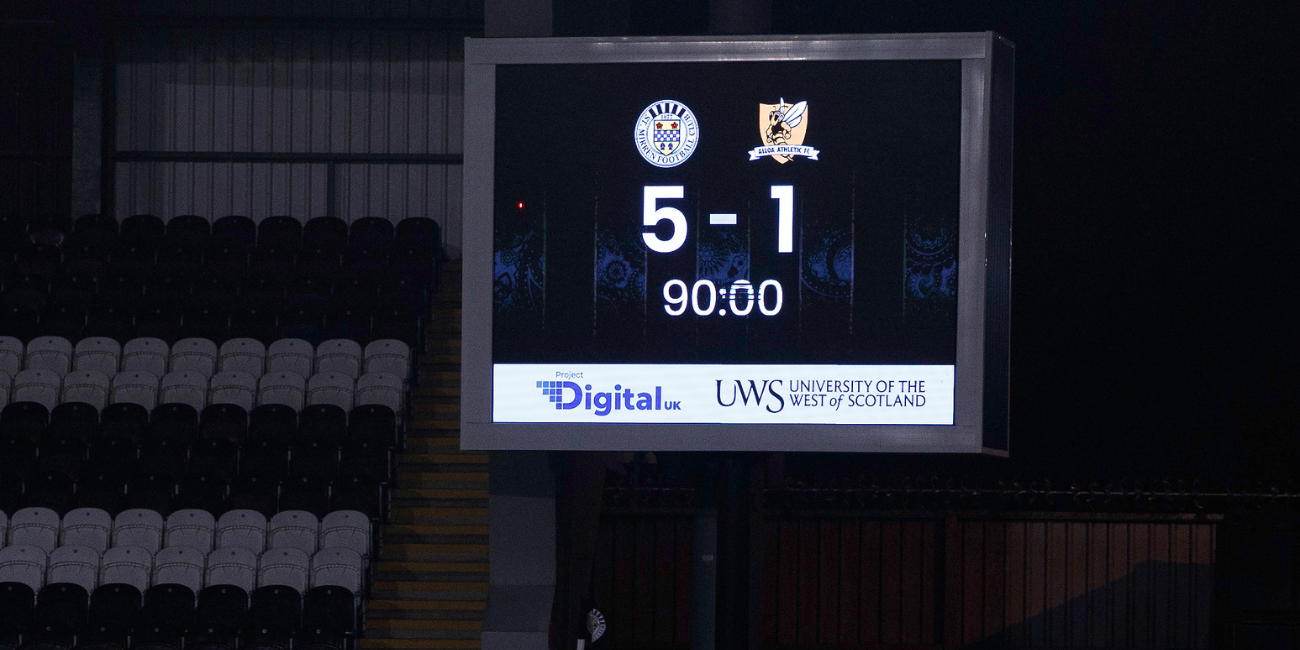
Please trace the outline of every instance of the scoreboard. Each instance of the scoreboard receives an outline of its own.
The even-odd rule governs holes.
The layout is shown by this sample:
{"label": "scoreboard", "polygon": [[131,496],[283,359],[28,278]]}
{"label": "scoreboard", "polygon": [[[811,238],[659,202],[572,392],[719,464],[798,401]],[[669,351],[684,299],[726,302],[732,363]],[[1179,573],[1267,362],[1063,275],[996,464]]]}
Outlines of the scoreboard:
{"label": "scoreboard", "polygon": [[995,34],[583,39],[468,39],[466,45],[462,446],[467,449],[557,449],[1007,452],[1013,46]]}

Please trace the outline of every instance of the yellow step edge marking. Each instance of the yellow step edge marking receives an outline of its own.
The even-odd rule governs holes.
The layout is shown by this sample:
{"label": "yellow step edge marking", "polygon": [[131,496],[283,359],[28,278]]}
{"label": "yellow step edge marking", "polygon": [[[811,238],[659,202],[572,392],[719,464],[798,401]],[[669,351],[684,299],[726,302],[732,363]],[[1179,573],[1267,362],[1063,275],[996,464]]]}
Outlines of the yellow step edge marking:
{"label": "yellow step edge marking", "polygon": [[396,609],[394,610],[435,610],[458,611],[484,611],[486,602],[482,600],[456,601],[439,600],[370,600],[368,606],[369,611]]}
{"label": "yellow step edge marking", "polygon": [[488,534],[488,526],[474,525],[408,525],[397,524],[384,527],[386,535],[484,535]]}
{"label": "yellow step edge marking", "polygon": [[425,619],[396,619],[370,618],[366,624],[366,632],[385,630],[452,630],[475,631],[482,629],[482,622],[475,620],[447,620]]}
{"label": "yellow step edge marking", "polygon": [[434,499],[481,499],[489,497],[489,490],[457,489],[426,489],[404,488],[395,491],[394,498],[401,499],[417,499],[421,498]]}
{"label": "yellow step edge marking", "polygon": [[372,591],[378,592],[387,591],[436,591],[487,592],[489,584],[486,580],[483,581],[431,581],[427,582],[415,581],[378,581],[372,584]]}
{"label": "yellow step edge marking", "polygon": [[481,641],[473,639],[421,639],[417,638],[409,639],[386,639],[364,638],[359,640],[361,648],[389,649],[393,650],[416,649],[447,650],[477,650],[481,648]]}
{"label": "yellow step edge marking", "polygon": [[406,515],[433,517],[488,517],[488,508],[421,507],[396,507],[392,509],[393,516]]}
{"label": "yellow step edge marking", "polygon": [[488,544],[462,544],[410,543],[386,543],[381,552],[406,553],[416,552],[433,553],[488,553]]}
{"label": "yellow step edge marking", "polygon": [[382,572],[402,571],[435,573],[436,572],[461,573],[482,573],[488,571],[488,563],[429,562],[387,561],[379,561],[378,570]]}

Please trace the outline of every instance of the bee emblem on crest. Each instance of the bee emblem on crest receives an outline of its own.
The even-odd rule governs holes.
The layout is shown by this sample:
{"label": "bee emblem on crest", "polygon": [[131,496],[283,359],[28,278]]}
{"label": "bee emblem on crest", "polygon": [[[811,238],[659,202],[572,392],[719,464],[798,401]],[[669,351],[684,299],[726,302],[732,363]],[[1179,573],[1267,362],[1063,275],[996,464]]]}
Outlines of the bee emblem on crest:
{"label": "bee emblem on crest", "polygon": [[784,165],[796,156],[803,156],[816,161],[820,152],[816,149],[803,145],[808,123],[808,108],[807,100],[788,105],[782,97],[777,104],[759,104],[759,131],[764,144],[748,152],[752,161],[767,155]]}

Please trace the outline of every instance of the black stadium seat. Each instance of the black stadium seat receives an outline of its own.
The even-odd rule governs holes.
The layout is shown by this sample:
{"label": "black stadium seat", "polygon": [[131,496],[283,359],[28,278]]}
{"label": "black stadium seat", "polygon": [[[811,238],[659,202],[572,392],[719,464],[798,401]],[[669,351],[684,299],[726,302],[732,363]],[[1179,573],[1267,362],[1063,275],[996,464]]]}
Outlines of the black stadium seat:
{"label": "black stadium seat", "polygon": [[269,519],[278,512],[277,497],[278,478],[254,474],[245,474],[234,481],[225,504],[225,510],[246,509],[257,511]]}
{"label": "black stadium seat", "polygon": [[21,633],[28,626],[35,604],[35,594],[31,587],[25,584],[17,582],[2,582],[0,586],[0,647],[16,647]]}
{"label": "black stadium seat", "polygon": [[195,624],[197,628],[216,631],[232,635],[236,634],[246,625],[249,596],[243,589],[233,585],[216,584],[205,587],[198,595],[198,603],[195,613]]}
{"label": "black stadium seat", "polygon": [[251,253],[257,245],[257,224],[248,217],[239,215],[229,215],[218,219],[212,224],[210,241],[215,245],[225,247],[247,253]]}
{"label": "black stadium seat", "polygon": [[269,440],[287,443],[293,438],[298,427],[298,413],[291,407],[281,404],[266,404],[255,407],[250,413],[249,417],[248,440]]}
{"label": "black stadium seat", "polygon": [[131,631],[142,606],[142,595],[138,589],[131,585],[118,583],[100,584],[91,595],[88,616],[88,624],[92,626],[102,626],[125,635]]}
{"label": "black stadium seat", "polygon": [[348,248],[367,248],[375,250],[384,255],[388,254],[393,249],[395,228],[390,220],[380,217],[364,217],[353,222],[350,227],[348,241]]}
{"label": "black stadium seat", "polygon": [[258,238],[257,247],[258,251],[271,250],[296,252],[302,248],[303,240],[303,223],[295,217],[287,216],[272,216],[262,220],[258,226]]}
{"label": "black stadium seat", "polygon": [[118,243],[134,245],[139,244],[155,250],[163,242],[167,228],[163,221],[154,215],[146,214],[136,214],[128,217],[122,221],[119,227],[119,234]]}
{"label": "black stadium seat", "polygon": [[182,244],[194,246],[201,250],[206,245],[211,233],[211,225],[207,219],[196,215],[180,215],[172,218],[166,222],[165,235],[164,241],[167,243]]}
{"label": "black stadium seat", "polygon": [[349,590],[340,586],[326,585],[310,589],[304,596],[302,619],[302,629],[307,630],[314,628],[321,628],[347,634],[354,633],[357,629],[355,595]]}
{"label": "black stadium seat", "polygon": [[314,217],[307,221],[303,229],[303,250],[315,247],[330,252],[336,255],[341,255],[348,241],[348,224],[339,217]]}

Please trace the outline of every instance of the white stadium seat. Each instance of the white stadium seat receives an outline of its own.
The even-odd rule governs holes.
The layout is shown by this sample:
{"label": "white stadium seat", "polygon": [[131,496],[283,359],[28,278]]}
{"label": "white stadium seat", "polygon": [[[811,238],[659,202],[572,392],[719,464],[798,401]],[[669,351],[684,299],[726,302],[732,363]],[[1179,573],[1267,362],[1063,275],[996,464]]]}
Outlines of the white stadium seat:
{"label": "white stadium seat", "polygon": [[112,546],[137,546],[145,549],[152,556],[161,548],[164,523],[162,516],[156,511],[145,509],[130,509],[122,512],[115,518],[113,527],[112,540]]}
{"label": "white stadium seat", "polygon": [[12,336],[0,336],[0,371],[12,377],[22,370],[25,351],[23,343],[18,339]]}
{"label": "white stadium seat", "polygon": [[403,409],[403,386],[402,379],[395,374],[384,372],[368,372],[358,379],[354,395],[354,400],[356,405],[376,404],[386,406],[392,409],[397,416],[399,423],[402,419]]}
{"label": "white stadium seat", "polygon": [[168,367],[170,371],[193,371],[210,378],[216,371],[218,348],[216,343],[206,338],[194,337],[180,340],[172,347]]}
{"label": "white stadium seat", "polygon": [[215,544],[217,549],[233,547],[246,548],[260,555],[266,548],[267,527],[268,523],[265,517],[257,511],[244,509],[229,510],[220,517],[217,523]]}
{"label": "white stadium seat", "polygon": [[9,546],[31,545],[40,548],[48,554],[58,546],[60,519],[59,515],[52,509],[40,507],[28,507],[16,511],[10,519],[7,536]]}
{"label": "white stadium seat", "polygon": [[410,376],[410,348],[406,343],[395,339],[380,339],[370,343],[365,347],[364,356],[364,373],[384,372],[396,375],[404,379]]}
{"label": "white stadium seat", "polygon": [[73,365],[73,370],[97,370],[110,377],[119,372],[120,360],[122,352],[122,347],[115,339],[104,337],[87,337],[78,342],[74,348]]}
{"label": "white stadium seat", "polygon": [[174,546],[189,547],[207,553],[212,550],[215,533],[216,522],[212,514],[205,510],[195,509],[183,509],[174,512],[167,518],[164,533],[164,547],[169,548]]}
{"label": "white stadium seat", "polygon": [[124,347],[123,351],[120,371],[141,370],[149,372],[159,377],[166,374],[170,350],[166,342],[161,339],[150,337],[139,337],[127,342]]}
{"label": "white stadium seat", "polygon": [[65,545],[54,550],[48,557],[47,583],[69,582],[80,585],[89,593],[97,587],[100,567],[100,553],[89,547],[73,545]]}
{"label": "white stadium seat", "polygon": [[315,553],[318,547],[318,540],[320,528],[319,520],[310,512],[299,510],[290,510],[279,513],[270,519],[267,535],[268,548],[272,549],[283,548],[298,548],[309,555]]}
{"label": "white stadium seat", "polygon": [[72,370],[64,377],[61,398],[61,402],[82,402],[94,406],[96,410],[102,411],[108,404],[110,385],[110,376],[101,371],[96,369]]}
{"label": "white stadium seat", "polygon": [[227,341],[221,345],[219,350],[218,367],[220,371],[237,370],[246,372],[255,377],[259,377],[265,372],[266,354],[266,347],[260,341],[250,338],[236,338]]}
{"label": "white stadium seat", "polygon": [[71,371],[73,348],[72,343],[63,337],[53,336],[42,336],[34,339],[28,343],[26,351],[25,368],[30,369],[42,369],[50,371],[61,377]]}
{"label": "white stadium seat", "polygon": [[259,557],[258,572],[258,587],[281,585],[295,589],[299,594],[305,593],[308,588],[310,557],[306,552],[296,548],[276,548],[265,552]]}
{"label": "white stadium seat", "polygon": [[258,405],[273,404],[282,404],[299,411],[303,410],[305,403],[306,382],[303,376],[287,371],[278,371],[265,374],[259,381],[258,394]]}
{"label": "white stadium seat", "polygon": [[25,545],[10,545],[0,550],[0,583],[7,582],[18,582],[26,584],[35,591],[39,591],[44,584],[47,562],[47,554],[45,550],[37,546]]}
{"label": "white stadium seat", "polygon": [[147,549],[136,546],[125,545],[109,548],[101,557],[101,564],[99,584],[103,585],[121,583],[133,586],[143,594],[151,584],[150,579],[152,571],[152,555]]}
{"label": "white stadium seat", "polygon": [[337,372],[320,372],[310,378],[307,383],[306,402],[308,406],[320,404],[331,404],[339,406],[346,412],[350,411],[353,405],[354,379],[343,373]]}
{"label": "white stadium seat", "polygon": [[247,411],[251,411],[254,406],[256,392],[257,380],[251,375],[241,371],[236,370],[220,372],[213,376],[209,384],[208,404],[236,404]]}
{"label": "white stadium seat", "polygon": [[266,372],[277,372],[281,371],[292,372],[305,376],[312,374],[314,350],[310,343],[301,339],[287,338],[275,341],[268,348]]}
{"label": "white stadium seat", "polygon": [[332,339],[323,342],[317,347],[315,358],[315,373],[322,373],[332,372],[345,374],[354,380],[361,374],[363,357],[363,351],[360,343],[347,339]]}
{"label": "white stadium seat", "polygon": [[368,517],[362,512],[350,510],[339,510],[328,513],[321,522],[320,545],[321,549],[336,548],[349,548],[368,558],[371,548],[371,525]]}
{"label": "white stadium seat", "polygon": [[200,413],[207,404],[208,386],[208,378],[200,373],[182,370],[170,372],[162,378],[160,383],[159,404],[178,403],[189,405]]}
{"label": "white stadium seat", "polygon": [[82,546],[92,548],[98,553],[103,553],[109,546],[113,521],[108,512],[97,508],[78,508],[68,512],[62,519],[60,534],[60,544]]}
{"label": "white stadium seat", "polygon": [[123,370],[112,378],[110,392],[110,403],[135,403],[151,411],[157,406],[157,396],[159,381],[158,376],[146,370]]}
{"label": "white stadium seat", "polygon": [[10,393],[10,402],[28,401],[39,403],[51,410],[57,405],[61,386],[61,377],[49,369],[24,369],[13,378],[13,387]]}
{"label": "white stadium seat", "polygon": [[252,592],[256,586],[256,579],[258,554],[246,548],[238,547],[226,547],[215,550],[209,554],[207,561],[206,582],[207,586],[226,584],[237,586],[247,592]]}
{"label": "white stadium seat", "polygon": [[197,549],[179,546],[160,549],[154,556],[152,579],[153,585],[166,584],[178,584],[188,587],[196,594],[202,589],[205,566],[205,554]]}
{"label": "white stadium seat", "polygon": [[362,555],[353,550],[344,548],[330,548],[321,550],[313,556],[311,571],[311,587],[330,586],[338,586],[348,589],[354,594],[361,594],[365,563]]}

